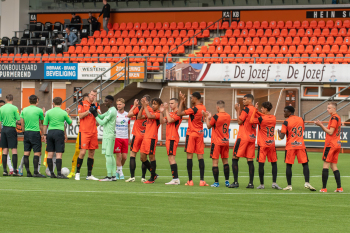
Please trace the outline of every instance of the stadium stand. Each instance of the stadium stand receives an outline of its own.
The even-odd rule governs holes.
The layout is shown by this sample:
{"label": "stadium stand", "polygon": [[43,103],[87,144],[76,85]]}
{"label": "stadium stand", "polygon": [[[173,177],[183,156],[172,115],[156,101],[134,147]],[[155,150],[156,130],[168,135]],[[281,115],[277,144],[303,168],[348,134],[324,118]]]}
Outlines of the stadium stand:
{"label": "stadium stand", "polygon": [[[25,30],[22,37],[2,38],[1,45],[2,56],[0,62],[6,62],[13,61],[18,63],[29,62],[114,62],[125,56],[137,56],[131,58],[131,62],[136,62],[147,61],[148,70],[159,70],[159,64],[163,64],[166,53],[172,61],[183,63],[242,63],[287,64],[306,64],[321,63],[348,64],[350,60],[350,20],[313,20],[309,21],[269,21],[238,21],[234,21],[230,24],[226,21],[219,23],[219,29],[217,23],[209,22],[167,22],[133,23],[129,22],[109,24],[110,31],[95,31],[91,37],[81,31],[77,32],[79,36],[84,35],[75,46],[70,46],[65,53],[61,45],[62,39],[57,38],[58,33],[64,35],[63,25],[59,22],[52,23],[48,22],[32,25],[29,30]],[[28,60],[28,55],[35,58],[38,53],[43,55],[41,60],[35,59]],[[196,37],[189,41],[189,39],[198,33]],[[180,57],[174,60],[170,57]],[[204,29],[209,26],[209,28],[200,33]]]}

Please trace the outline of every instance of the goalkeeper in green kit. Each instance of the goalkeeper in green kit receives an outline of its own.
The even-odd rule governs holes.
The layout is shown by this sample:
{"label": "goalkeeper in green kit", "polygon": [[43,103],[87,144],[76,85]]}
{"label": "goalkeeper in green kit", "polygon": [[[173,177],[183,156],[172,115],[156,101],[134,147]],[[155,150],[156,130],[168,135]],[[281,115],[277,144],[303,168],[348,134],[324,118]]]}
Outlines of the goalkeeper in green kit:
{"label": "goalkeeper in green kit", "polygon": [[116,123],[117,111],[115,107],[113,106],[114,100],[113,96],[108,95],[105,98],[104,104],[108,109],[108,111],[100,116],[97,112],[97,108],[93,105],[89,110],[95,117],[98,123],[103,126],[102,154],[105,154],[106,161],[107,175],[104,179],[98,181],[117,181],[115,174],[116,170],[116,161],[113,153],[116,134],[115,133],[115,127]]}

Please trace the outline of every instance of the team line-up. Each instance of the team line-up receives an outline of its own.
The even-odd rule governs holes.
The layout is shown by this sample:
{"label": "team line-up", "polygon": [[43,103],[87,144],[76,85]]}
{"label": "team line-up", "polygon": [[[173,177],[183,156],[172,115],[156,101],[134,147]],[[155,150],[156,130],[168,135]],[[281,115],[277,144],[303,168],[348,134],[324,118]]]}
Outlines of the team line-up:
{"label": "team line-up", "polygon": [[[187,164],[188,180],[184,185],[191,186],[195,185],[192,179],[193,154],[197,154],[200,173],[200,186],[209,186],[204,180],[205,163],[203,158],[204,152],[203,122],[206,122],[207,128],[212,130],[210,153],[212,160],[212,170],[215,182],[210,187],[219,187],[219,159],[222,159],[226,187],[233,188],[238,188],[238,160],[246,157],[249,169],[249,182],[246,188],[253,188],[256,132],[258,126],[258,149],[257,160],[259,164],[259,174],[260,184],[256,189],[264,189],[264,166],[266,159],[272,164],[273,189],[282,189],[276,182],[277,178],[277,158],[274,133],[276,124],[276,117],[270,113],[273,106],[270,102],[263,102],[259,113],[257,102],[254,107],[254,96],[250,94],[245,95],[243,99],[243,111],[238,103],[234,105],[238,118],[239,129],[233,152],[232,167],[234,182],[229,184],[230,167],[228,163],[229,153],[229,129],[231,118],[229,114],[225,112],[225,102],[221,100],[217,101],[215,114],[208,112],[202,103],[200,93],[194,92],[190,97],[191,107],[185,108],[186,96],[180,92],[179,99],[175,98],[170,99],[169,103],[163,103],[159,97],[151,99],[149,95],[145,95],[140,101],[136,99],[133,106],[128,113],[124,110],[126,101],[121,98],[116,100],[117,110],[114,106],[114,98],[109,95],[105,97],[104,104],[108,111],[101,115],[100,106],[96,101],[97,91],[92,91],[83,95],[83,99],[78,106],[79,132],[76,143],[76,149],[72,162],[72,169],[67,177],[61,173],[62,165],[62,156],[67,138],[65,130],[65,122],[71,126],[72,121],[69,115],[71,109],[61,110],[62,99],[58,97],[53,99],[53,108],[46,112],[38,107],[39,101],[38,97],[34,95],[29,97],[30,106],[24,108],[20,115],[17,107],[13,105],[13,94],[6,95],[6,103],[0,100],[0,121],[2,122],[1,137],[3,176],[8,176],[7,165],[12,166],[8,154],[12,149],[12,161],[13,167],[10,173],[14,176],[23,176],[23,164],[27,171],[27,177],[47,178],[39,173],[41,161],[41,154],[42,142],[46,142],[47,162],[46,174],[52,178],[68,179],[74,176],[76,180],[80,180],[80,170],[86,153],[88,150],[87,169],[87,180],[111,181],[124,180],[123,167],[127,159],[130,128],[130,118],[136,117],[132,132],[133,136],[131,142],[129,164],[131,177],[124,182],[135,182],[136,155],[140,150],[140,158],[142,162],[142,177],[141,182],[148,184],[154,183],[158,176],[156,172],[156,148],[158,140],[158,132],[160,124],[166,124],[166,149],[173,179],[165,185],[180,185],[175,157],[179,141],[178,129],[182,121],[183,116],[188,115],[188,129],[186,133],[185,151],[187,155]],[[291,106],[285,106],[284,111],[285,120],[277,135],[282,139],[287,136],[285,151],[286,175],[288,186],[283,189],[292,191],[292,167],[296,156],[298,161],[302,164],[305,181],[304,187],[312,191],[317,191],[309,182],[309,172],[308,157],[303,138],[304,129],[304,122],[302,118],[294,115],[295,109]],[[314,122],[325,132],[326,137],[323,155],[322,188],[319,192],[327,192],[327,184],[330,166],[332,170],[337,184],[336,192],[343,192],[339,171],[337,167],[338,157],[341,147],[340,135],[341,129],[341,121],[337,111],[337,103],[329,102],[326,109],[331,116],[327,127],[319,121]],[[102,179],[98,179],[92,175],[95,151],[98,147],[97,124],[104,126],[102,145],[102,152],[106,159],[107,176]],[[17,132],[15,127],[20,124],[24,134],[24,155],[17,171]],[[34,175],[30,174],[29,157],[32,149],[34,153]],[[151,172],[151,176],[147,181],[145,177],[147,170]],[[57,177],[54,171],[54,167],[57,167]]]}

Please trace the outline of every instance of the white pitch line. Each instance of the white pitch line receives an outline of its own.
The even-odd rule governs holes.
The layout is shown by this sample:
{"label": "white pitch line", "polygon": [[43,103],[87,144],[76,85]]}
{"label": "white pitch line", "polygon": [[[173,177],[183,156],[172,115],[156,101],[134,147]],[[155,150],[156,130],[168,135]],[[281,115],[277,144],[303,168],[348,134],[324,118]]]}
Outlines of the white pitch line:
{"label": "white pitch line", "polygon": [[218,195],[346,195],[344,194],[349,195],[350,193],[321,193],[317,192],[299,193],[295,193],[288,191],[289,192],[282,191],[275,193],[264,192],[264,193],[260,192],[256,193],[223,193],[201,192],[143,192],[121,191],[100,191],[96,190],[84,191],[71,190],[73,191],[65,190],[29,190],[7,189],[0,189],[0,191],[17,192],[45,192],[66,193],[110,193],[131,194],[197,194]]}

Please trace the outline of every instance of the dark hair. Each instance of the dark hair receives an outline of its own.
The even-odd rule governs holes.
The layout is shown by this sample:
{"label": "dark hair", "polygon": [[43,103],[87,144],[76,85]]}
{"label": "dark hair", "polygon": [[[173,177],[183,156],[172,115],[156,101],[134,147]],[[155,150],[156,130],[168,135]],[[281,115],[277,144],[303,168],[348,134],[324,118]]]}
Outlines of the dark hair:
{"label": "dark hair", "polygon": [[337,109],[337,103],[335,102],[329,102],[328,105],[330,105],[334,106],[335,109]]}
{"label": "dark hair", "polygon": [[147,99],[145,100],[149,102],[151,101],[151,99],[150,95],[147,94],[142,97]]}
{"label": "dark hair", "polygon": [[161,105],[163,103],[161,99],[156,97],[157,98],[153,98],[151,102],[151,103],[155,102],[159,105]]}
{"label": "dark hair", "polygon": [[4,100],[0,100],[0,103],[4,103],[5,105],[5,101]]}
{"label": "dark hair", "polygon": [[90,11],[87,13],[92,14],[92,12]]}
{"label": "dark hair", "polygon": [[199,92],[196,92],[192,93],[192,96],[198,99],[199,101],[201,98],[201,94]]}
{"label": "dark hair", "polygon": [[29,103],[32,104],[36,104],[38,99],[39,98],[35,95],[31,95],[29,98]]}
{"label": "dark hair", "polygon": [[219,100],[218,102],[217,100],[217,106],[221,108],[224,108],[225,106],[225,102],[223,100]]}
{"label": "dark hair", "polygon": [[72,14],[71,12],[71,15],[75,15],[77,14],[73,12]]}
{"label": "dark hair", "polygon": [[269,102],[267,101],[262,103],[262,107],[266,108],[269,112],[273,107],[273,105]]}
{"label": "dark hair", "polygon": [[57,105],[61,105],[62,103],[62,98],[60,97],[56,97],[53,99],[53,103],[57,106]]}
{"label": "dark hair", "polygon": [[9,101],[13,101],[13,95],[12,94],[8,94],[6,97],[6,100]]}
{"label": "dark hair", "polygon": [[70,28],[68,26],[64,29],[67,30],[67,29],[70,30]]}
{"label": "dark hair", "polygon": [[84,98],[89,96],[89,93],[84,93],[82,96],[83,100]]}
{"label": "dark hair", "polygon": [[108,95],[104,98],[110,100],[113,102],[114,101],[114,97],[110,95]]}
{"label": "dark hair", "polygon": [[250,99],[253,101],[254,101],[254,96],[251,94],[247,94],[243,96]]}
{"label": "dark hair", "polygon": [[290,106],[287,106],[283,109],[285,109],[292,113],[292,115],[295,111],[294,107]]}
{"label": "dark hair", "polygon": [[179,102],[177,98],[172,98],[169,100],[173,100],[178,103]]}

